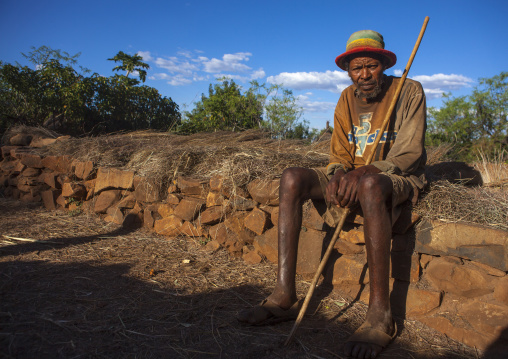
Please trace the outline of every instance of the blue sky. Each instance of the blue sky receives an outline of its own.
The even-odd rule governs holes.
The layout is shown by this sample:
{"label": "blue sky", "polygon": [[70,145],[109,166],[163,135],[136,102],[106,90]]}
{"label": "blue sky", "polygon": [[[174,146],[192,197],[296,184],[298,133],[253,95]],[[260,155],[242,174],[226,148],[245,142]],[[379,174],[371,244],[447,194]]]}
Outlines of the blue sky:
{"label": "blue sky", "polygon": [[508,39],[507,32],[508,0],[418,1],[282,1],[272,0],[214,1],[198,0],[176,1],[148,0],[144,1],[0,0],[0,61],[27,64],[20,53],[44,45],[74,54],[80,52],[79,64],[100,74],[110,76],[115,63],[106,60],[121,50],[130,54],[140,54],[151,67],[145,84],[157,88],[161,94],[172,98],[182,110],[190,110],[217,77],[228,75],[245,89],[253,79],[265,84],[278,83],[293,90],[304,110],[304,116],[314,128],[323,128],[328,120],[333,121],[333,110],[343,88],[351,83],[347,75],[334,64],[335,57],[345,51],[346,42],[352,32],[363,29],[379,31],[384,37],[386,48],[398,55],[398,63],[387,74],[400,74],[407,62],[425,17],[431,17],[426,32],[408,77],[421,81],[426,92],[429,106],[440,107],[442,92],[451,92],[453,96],[468,95],[480,77],[491,77],[508,70]]}

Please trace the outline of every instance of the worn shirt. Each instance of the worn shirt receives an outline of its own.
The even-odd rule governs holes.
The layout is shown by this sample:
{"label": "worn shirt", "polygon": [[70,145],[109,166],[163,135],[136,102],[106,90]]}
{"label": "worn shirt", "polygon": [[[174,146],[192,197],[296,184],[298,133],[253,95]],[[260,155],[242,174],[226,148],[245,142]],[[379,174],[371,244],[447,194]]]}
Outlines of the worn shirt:
{"label": "worn shirt", "polygon": [[387,127],[383,133],[377,149],[373,148],[375,137],[379,132],[399,82],[401,78],[386,76],[382,92],[375,101],[366,102],[355,96],[355,86],[351,85],[343,91],[336,107],[334,115],[334,128],[331,141],[330,160],[326,172],[331,175],[338,169],[343,169],[347,172],[364,165],[371,152],[376,151],[371,164],[383,172],[395,174],[407,177],[421,190],[425,185],[424,168],[426,161],[426,154],[424,146],[426,125],[426,103],[424,91],[420,83],[406,78],[400,95]]}

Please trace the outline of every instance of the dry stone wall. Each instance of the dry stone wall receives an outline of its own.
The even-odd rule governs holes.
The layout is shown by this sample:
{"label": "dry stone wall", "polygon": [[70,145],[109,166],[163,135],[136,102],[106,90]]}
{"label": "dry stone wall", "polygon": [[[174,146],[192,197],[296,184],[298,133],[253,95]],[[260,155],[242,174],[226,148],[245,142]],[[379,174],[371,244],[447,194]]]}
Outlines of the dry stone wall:
{"label": "dry stone wall", "polygon": [[[220,176],[205,181],[178,177],[163,194],[159,183],[148,178],[138,176],[132,171],[110,168],[98,168],[90,161],[77,161],[68,156],[39,156],[28,147],[18,146],[2,146],[1,151],[0,174],[0,191],[3,196],[29,202],[42,202],[48,210],[86,211],[102,217],[105,221],[127,226],[144,226],[170,239],[176,236],[198,237],[204,244],[206,250],[214,251],[223,248],[235,257],[240,257],[251,265],[266,260],[277,263],[278,180],[269,181],[253,180],[246,189],[227,185]],[[396,315],[416,319],[467,345],[483,349],[496,340],[507,340],[508,312],[508,232],[471,224],[422,221],[415,226],[419,217],[407,209],[396,224],[392,243],[390,281],[393,311]],[[323,276],[323,280],[331,284],[345,297],[369,303],[369,274],[364,247],[363,218],[358,215],[350,215]],[[316,270],[333,232],[330,220],[325,214],[324,203],[307,201],[304,205],[303,224],[300,237],[297,272],[310,279]]]}

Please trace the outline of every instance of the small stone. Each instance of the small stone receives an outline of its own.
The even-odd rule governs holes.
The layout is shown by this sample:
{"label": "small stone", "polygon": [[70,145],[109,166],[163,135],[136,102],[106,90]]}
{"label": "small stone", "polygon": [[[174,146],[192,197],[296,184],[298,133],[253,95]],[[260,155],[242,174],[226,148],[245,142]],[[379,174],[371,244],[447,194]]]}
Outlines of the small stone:
{"label": "small stone", "polygon": [[246,227],[255,233],[261,235],[265,230],[268,226],[269,222],[268,215],[267,213],[255,207],[245,218],[244,223],[245,227]]}
{"label": "small stone", "polygon": [[262,259],[262,257],[255,251],[250,251],[248,252],[243,254],[242,257],[244,261],[248,264],[257,264],[261,263]]}

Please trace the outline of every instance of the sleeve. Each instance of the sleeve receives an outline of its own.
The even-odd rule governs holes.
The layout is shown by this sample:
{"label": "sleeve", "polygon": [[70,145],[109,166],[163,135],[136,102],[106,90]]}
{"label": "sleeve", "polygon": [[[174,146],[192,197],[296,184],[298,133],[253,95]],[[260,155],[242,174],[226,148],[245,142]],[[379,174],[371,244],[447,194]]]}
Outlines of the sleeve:
{"label": "sleeve", "polygon": [[401,123],[394,143],[384,160],[371,163],[383,172],[404,175],[414,173],[426,159],[424,147],[426,126],[426,101],[424,92],[420,83],[413,81],[408,82],[410,83],[405,84],[401,96],[402,102],[400,106],[397,105],[396,122],[400,119]]}
{"label": "sleeve", "polygon": [[334,114],[334,126],[331,140],[330,151],[330,157],[328,166],[326,171],[328,175],[333,175],[337,170],[341,169],[347,172],[353,168],[354,159],[351,153],[351,145],[349,144],[348,135],[351,130],[350,121],[346,121],[349,117],[346,112],[347,106],[346,100],[343,92],[337,104]]}

